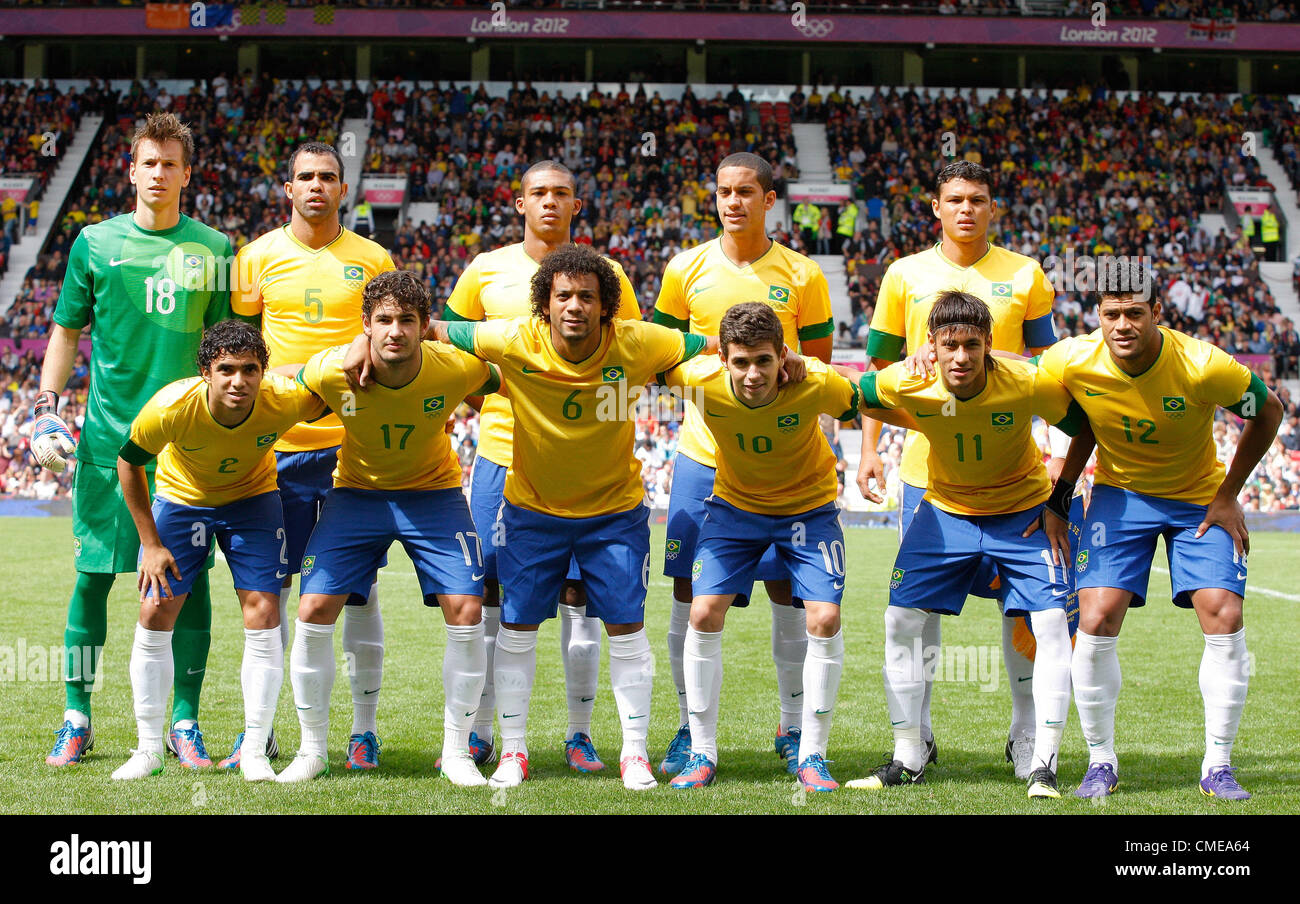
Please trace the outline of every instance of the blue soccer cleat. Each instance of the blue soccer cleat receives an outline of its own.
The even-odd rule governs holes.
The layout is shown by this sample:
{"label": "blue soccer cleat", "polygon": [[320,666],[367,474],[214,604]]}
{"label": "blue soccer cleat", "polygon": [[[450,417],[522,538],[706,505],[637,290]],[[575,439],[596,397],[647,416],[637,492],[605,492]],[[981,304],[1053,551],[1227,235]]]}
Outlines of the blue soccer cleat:
{"label": "blue soccer cleat", "polygon": [[703,753],[694,753],[678,776],[670,783],[673,788],[680,789],[701,788],[712,784],[716,776],[716,766]]}
{"label": "blue soccer cleat", "polygon": [[181,729],[172,728],[167,737],[167,750],[176,757],[182,767],[194,769],[211,767],[213,764],[205,748],[202,732],[196,724],[193,728]]}
{"label": "blue soccer cleat", "polygon": [[497,752],[491,739],[483,739],[471,730],[469,737],[469,752],[473,759],[476,766],[481,766],[495,761],[497,757]]}
{"label": "blue soccer cleat", "polygon": [[346,761],[346,768],[350,770],[367,770],[377,768],[379,755],[380,741],[374,732],[368,731],[362,734],[353,734],[350,738]]}
{"label": "blue soccer cleat", "polygon": [[660,773],[666,775],[674,775],[682,771],[692,755],[690,729],[688,724],[683,724],[677,731],[667,750],[659,768]]}
{"label": "blue soccer cleat", "polygon": [[[230,754],[225,758],[218,762],[217,768],[221,769],[236,770],[240,768],[241,759],[240,754],[246,732],[241,731],[236,738]],[[265,749],[265,754],[270,761],[278,758],[279,749],[273,728],[268,737]]]}
{"label": "blue soccer cleat", "polygon": [[1200,781],[1200,791],[1207,796],[1227,800],[1245,800],[1251,797],[1250,793],[1244,790],[1235,779],[1235,767],[1229,766],[1220,766],[1212,769],[1207,777]]}
{"label": "blue soccer cleat", "polygon": [[804,791],[811,792],[832,792],[838,789],[839,785],[831,776],[826,762],[823,756],[819,754],[813,754],[804,760],[798,767],[797,775]]}
{"label": "blue soccer cleat", "polygon": [[66,720],[56,734],[56,740],[50,754],[46,758],[47,765],[58,767],[79,763],[84,755],[93,749],[94,741],[93,731],[89,726],[82,728],[75,727],[71,721]]}
{"label": "blue soccer cleat", "polygon": [[583,733],[575,732],[573,736],[565,742],[565,755],[570,768],[580,773],[588,774],[602,771],[605,767],[595,751],[594,746],[589,736]]}
{"label": "blue soccer cleat", "polygon": [[1076,797],[1083,799],[1102,799],[1113,793],[1117,789],[1118,781],[1114,767],[1108,763],[1094,763],[1089,766],[1082,781],[1074,793]]}
{"label": "blue soccer cleat", "polygon": [[796,774],[799,762],[799,749],[801,734],[801,729],[793,726],[786,735],[777,734],[774,743],[776,753],[785,761],[787,773]]}

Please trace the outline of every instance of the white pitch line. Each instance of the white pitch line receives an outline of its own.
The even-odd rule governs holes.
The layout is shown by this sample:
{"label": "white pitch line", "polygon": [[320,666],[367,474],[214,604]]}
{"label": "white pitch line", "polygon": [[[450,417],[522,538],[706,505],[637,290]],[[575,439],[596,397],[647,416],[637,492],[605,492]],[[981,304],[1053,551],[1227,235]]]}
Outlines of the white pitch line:
{"label": "white pitch line", "polygon": [[[1248,585],[1248,593],[1256,593],[1293,602],[1300,602],[1300,595],[1289,594],[1253,585]],[[1167,570],[1154,565],[1152,570],[1160,574],[1168,576],[1170,574]]]}

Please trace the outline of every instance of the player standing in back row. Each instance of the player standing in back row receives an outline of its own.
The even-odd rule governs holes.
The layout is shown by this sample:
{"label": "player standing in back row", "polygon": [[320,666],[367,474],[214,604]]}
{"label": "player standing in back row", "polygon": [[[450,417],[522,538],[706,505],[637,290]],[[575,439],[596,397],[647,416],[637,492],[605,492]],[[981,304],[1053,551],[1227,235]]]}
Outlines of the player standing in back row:
{"label": "player standing in back row", "polygon": [[[273,367],[305,361],[326,348],[350,343],[360,332],[362,287],[376,274],[395,268],[384,248],[342,227],[337,211],[347,191],[340,154],[327,143],[300,144],[291,157],[284,192],[293,205],[290,222],[243,247],[237,259],[232,306],[237,315],[260,316]],[[288,649],[287,593],[333,478],[344,429],[336,416],[329,416],[316,423],[300,425],[286,432],[275,447],[287,539],[288,567],[280,603],[282,640]],[[367,598],[357,594],[348,602],[343,632],[343,648],[353,666],[350,673],[354,717],[347,762],[350,769],[368,769],[378,766],[377,707],[382,678],[384,634],[374,585]],[[239,768],[239,742],[220,766]],[[268,753],[274,756],[274,735],[268,741]]]}
{"label": "player standing in back row", "polygon": [[[524,216],[524,241],[477,255],[460,276],[444,309],[447,321],[487,321],[531,315],[530,282],[545,255],[570,241],[571,218],[582,209],[582,200],[576,197],[573,173],[557,161],[545,160],[532,165],[523,175],[515,209]],[[500,586],[497,574],[497,552],[492,528],[501,505],[506,474],[513,460],[514,418],[509,400],[498,394],[482,400],[479,442],[471,483],[470,506],[483,547],[485,570],[484,617],[487,676],[470,744],[478,765],[495,760],[494,737],[495,690],[492,676],[495,639],[500,620]],[[601,619],[586,615],[586,590],[573,563],[565,581],[560,634],[569,715],[565,746],[569,767],[584,773],[604,769],[590,736],[599,667]],[[610,261],[621,287],[617,319],[641,320],[635,293],[621,265]]]}
{"label": "player standing in back row", "polygon": [[[93,745],[90,699],[98,658],[106,637],[107,599],[117,573],[134,572],[140,545],[135,525],[123,499],[115,461],[134,417],[155,392],[171,382],[193,375],[193,364],[204,327],[229,317],[230,242],[224,235],[180,213],[180,192],[190,182],[194,144],[190,129],[169,113],[152,114],[133,136],[129,177],[136,190],[135,211],[83,229],[74,243],[55,312],[34,414],[33,454],[44,468],[61,473],[70,454],[77,454],[73,496],[73,549],[77,580],[69,606],[64,638],[67,658],[65,719],[46,762],[56,767],[76,763]],[[196,722],[210,639],[211,610],[207,570],[197,577],[171,639],[176,668],[170,747],[187,767],[211,766]],[[82,328],[92,323],[93,350],[85,424],[77,447],[55,409],[71,373]],[[146,469],[152,491],[153,467]]]}
{"label": "player standing in back row", "polygon": [[[1054,290],[1040,266],[1028,257],[991,244],[986,235],[997,212],[989,170],[970,161],[956,161],[939,171],[932,209],[942,228],[941,241],[931,248],[891,263],[883,278],[868,339],[867,353],[871,369],[880,370],[902,357],[904,347],[914,354],[926,343],[928,313],[942,291],[963,291],[985,302],[993,315],[992,349],[1034,355],[1056,342],[1051,320]],[[1005,753],[1019,779],[1027,779],[1031,770],[1035,722],[1032,661],[1019,651],[1033,641],[1021,618],[1002,619],[1002,648],[1012,699],[1012,716]],[[913,431],[907,437],[901,467],[900,539],[905,535],[927,487],[927,436]],[[878,492],[883,489],[883,466],[876,450],[881,428],[879,422],[866,419],[857,484],[866,499],[880,503],[884,498],[869,487],[873,478]],[[986,598],[1001,598],[1001,583],[991,561],[986,559],[969,587],[959,591]],[[921,717],[922,738],[927,747],[927,762],[938,761],[929,714],[934,670],[927,670]],[[941,642],[940,615],[927,615],[922,645],[926,651],[938,651]],[[1049,477],[1058,475],[1069,438],[1052,429],[1053,459],[1048,465]]]}
{"label": "player standing in back row", "polygon": [[[780,320],[786,345],[829,364],[831,352],[833,324],[826,278],[814,262],[768,238],[765,217],[776,201],[771,166],[759,156],[739,152],[722,159],[717,170],[716,206],[723,233],[718,238],[676,255],[666,267],[653,321],[699,335],[718,336],[722,316],[737,303],[759,302],[770,307]],[[683,656],[692,603],[691,569],[708,499],[713,492],[718,447],[695,406],[687,403],[678,456],[675,460],[667,526],[664,573],[675,581],[668,639],[670,662],[679,702],[680,726],[659,768],[663,774],[677,774],[692,753]],[[798,765],[807,628],[804,609],[793,606],[790,576],[773,545],[753,574],[764,581],[772,604],[772,654],[777,673],[780,719],[774,746],[792,774]],[[737,593],[733,605],[748,606],[749,590]]]}

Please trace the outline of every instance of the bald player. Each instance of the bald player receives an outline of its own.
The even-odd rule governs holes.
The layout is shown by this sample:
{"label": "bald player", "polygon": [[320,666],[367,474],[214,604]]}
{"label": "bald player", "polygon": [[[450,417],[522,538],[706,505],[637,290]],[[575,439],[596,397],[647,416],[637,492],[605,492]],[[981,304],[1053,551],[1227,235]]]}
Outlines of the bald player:
{"label": "bald player", "polygon": [[[571,220],[582,208],[572,173],[556,160],[544,160],[532,165],[523,175],[515,209],[524,217],[524,241],[476,256],[458,279],[443,314],[447,321],[490,321],[531,315],[530,282],[544,256],[570,241]],[[477,531],[484,541],[485,587],[484,613],[487,678],[469,745],[479,766],[495,759],[494,738],[495,691],[492,660],[500,610],[500,596],[493,526],[502,502],[505,477],[513,458],[514,418],[509,400],[496,394],[482,400],[478,451],[472,475],[470,504]],[[586,773],[604,769],[589,734],[597,684],[601,640],[600,619],[587,616],[587,600],[578,569],[571,567],[566,579],[561,606],[561,650],[564,663],[569,717],[565,743],[566,759],[575,771]],[[610,260],[621,288],[617,319],[641,319],[635,293],[622,267]]]}
{"label": "bald player", "polygon": [[[256,239],[239,251],[231,306],[237,315],[260,316],[272,367],[304,362],[326,348],[347,344],[361,332],[361,303],[363,286],[378,273],[395,269],[389,254],[377,244],[342,227],[337,211],[347,191],[341,156],[331,145],[313,142],[300,145],[291,156],[284,192],[292,204],[291,222]],[[304,424],[287,431],[275,445],[287,540],[287,567],[281,579],[286,592],[298,571],[307,542],[332,482],[344,428],[333,414],[313,424]],[[350,662],[354,717],[347,764],[350,769],[370,769],[378,765],[377,707],[382,678],[383,628],[373,585],[367,599],[355,594],[349,601],[343,632],[343,648]],[[288,648],[287,592],[280,594],[281,642]],[[231,755],[218,765],[232,769],[239,768],[240,736]],[[268,740],[268,756],[279,752],[273,733]]]}

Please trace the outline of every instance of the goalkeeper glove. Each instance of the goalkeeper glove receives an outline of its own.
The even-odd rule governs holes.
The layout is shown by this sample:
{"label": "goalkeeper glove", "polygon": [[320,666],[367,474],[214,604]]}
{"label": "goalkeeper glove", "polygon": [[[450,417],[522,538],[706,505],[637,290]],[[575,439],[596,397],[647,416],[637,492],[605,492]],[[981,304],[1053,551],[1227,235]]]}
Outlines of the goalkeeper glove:
{"label": "goalkeeper glove", "polygon": [[66,458],[75,453],[76,443],[67,425],[57,414],[58,395],[47,389],[39,394],[33,410],[35,425],[31,446],[33,455],[41,466],[54,473],[62,473],[67,467]]}

